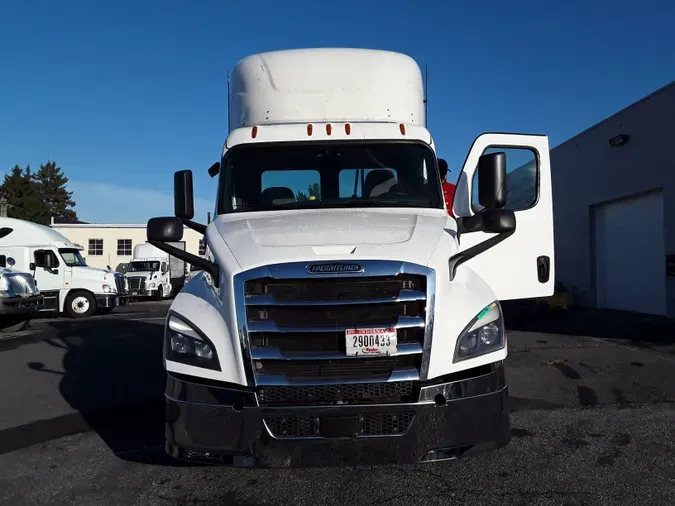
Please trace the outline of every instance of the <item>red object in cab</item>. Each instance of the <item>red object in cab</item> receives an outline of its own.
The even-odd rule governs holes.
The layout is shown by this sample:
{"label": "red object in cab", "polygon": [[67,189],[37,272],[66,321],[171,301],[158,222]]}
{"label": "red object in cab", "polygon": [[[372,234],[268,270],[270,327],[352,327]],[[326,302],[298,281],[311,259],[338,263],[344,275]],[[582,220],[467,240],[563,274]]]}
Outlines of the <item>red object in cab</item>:
{"label": "red object in cab", "polygon": [[443,192],[446,205],[449,215],[453,215],[452,210],[453,201],[455,192],[456,186],[446,181],[442,185]]}

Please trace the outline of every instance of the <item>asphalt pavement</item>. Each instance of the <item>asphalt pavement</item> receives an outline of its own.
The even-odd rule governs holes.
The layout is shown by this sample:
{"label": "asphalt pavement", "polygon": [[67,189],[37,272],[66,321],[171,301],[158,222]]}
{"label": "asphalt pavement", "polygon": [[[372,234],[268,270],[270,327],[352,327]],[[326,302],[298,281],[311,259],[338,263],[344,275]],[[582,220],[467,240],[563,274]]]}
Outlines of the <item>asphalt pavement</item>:
{"label": "asphalt pavement", "polygon": [[64,318],[35,320],[27,331],[0,337],[0,504],[170,505],[175,504],[287,505],[318,504],[529,504],[537,505],[626,504],[675,504],[675,329],[665,320],[610,313],[568,311],[510,323],[507,369],[511,399],[513,438],[511,444],[499,451],[464,460],[421,465],[275,470],[250,470],[184,465],[166,458],[163,451],[163,374],[161,360],[162,323],[169,303],[142,302],[119,308],[112,314],[79,321]]}

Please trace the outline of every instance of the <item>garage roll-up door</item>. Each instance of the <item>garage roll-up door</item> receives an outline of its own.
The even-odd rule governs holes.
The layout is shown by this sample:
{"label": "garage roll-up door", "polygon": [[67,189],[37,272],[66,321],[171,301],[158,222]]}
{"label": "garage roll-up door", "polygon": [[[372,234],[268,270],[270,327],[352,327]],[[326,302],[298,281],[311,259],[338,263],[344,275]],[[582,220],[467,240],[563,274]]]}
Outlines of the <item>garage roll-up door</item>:
{"label": "garage roll-up door", "polygon": [[660,315],[666,315],[666,286],[663,196],[661,192],[650,193],[594,206],[595,240],[595,262],[597,303],[600,308],[621,310]]}

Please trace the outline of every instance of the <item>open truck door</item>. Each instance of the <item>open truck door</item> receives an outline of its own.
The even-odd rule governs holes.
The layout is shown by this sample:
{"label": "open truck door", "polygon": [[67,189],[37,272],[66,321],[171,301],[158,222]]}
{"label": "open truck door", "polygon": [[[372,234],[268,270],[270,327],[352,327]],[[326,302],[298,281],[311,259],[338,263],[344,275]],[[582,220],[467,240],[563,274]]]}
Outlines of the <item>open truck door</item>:
{"label": "open truck door", "polygon": [[474,142],[466,159],[457,184],[452,210],[460,223],[480,212],[478,166],[480,155],[503,152],[506,160],[506,200],[502,209],[514,211],[516,229],[511,233],[498,238],[498,234],[481,231],[463,231],[460,224],[459,244],[460,256],[469,249],[474,249],[486,241],[493,245],[463,263],[458,268],[470,268],[487,282],[499,300],[509,300],[551,296],[554,291],[554,242],[551,173],[548,137],[541,135],[487,133],[479,136]]}

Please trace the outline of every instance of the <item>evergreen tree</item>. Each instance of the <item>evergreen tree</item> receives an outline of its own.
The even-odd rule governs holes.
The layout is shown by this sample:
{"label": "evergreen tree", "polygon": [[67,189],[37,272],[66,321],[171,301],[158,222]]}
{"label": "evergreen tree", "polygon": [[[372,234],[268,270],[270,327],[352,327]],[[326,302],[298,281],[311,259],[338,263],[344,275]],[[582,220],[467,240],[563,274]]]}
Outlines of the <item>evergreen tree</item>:
{"label": "evergreen tree", "polygon": [[29,166],[22,170],[18,165],[15,165],[8,174],[5,174],[3,182],[0,186],[0,192],[7,201],[8,205],[8,216],[15,218],[32,221],[39,221],[46,211],[40,193]]}
{"label": "evergreen tree", "polygon": [[38,191],[44,207],[43,212],[38,220],[33,220],[45,224],[49,224],[52,216],[57,219],[77,220],[77,215],[74,208],[76,204],[72,199],[72,192],[67,191],[66,186],[69,180],[63,173],[59,167],[53,161],[49,161],[45,164],[42,164],[39,170],[34,174],[33,179],[37,185]]}
{"label": "evergreen tree", "polygon": [[308,185],[307,192],[298,191],[295,198],[299,201],[307,200],[311,197],[315,197],[316,199],[320,199],[320,185],[317,183],[313,183],[315,184]]}

